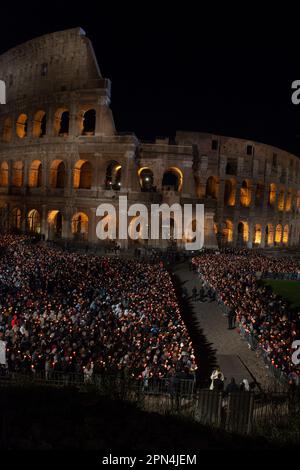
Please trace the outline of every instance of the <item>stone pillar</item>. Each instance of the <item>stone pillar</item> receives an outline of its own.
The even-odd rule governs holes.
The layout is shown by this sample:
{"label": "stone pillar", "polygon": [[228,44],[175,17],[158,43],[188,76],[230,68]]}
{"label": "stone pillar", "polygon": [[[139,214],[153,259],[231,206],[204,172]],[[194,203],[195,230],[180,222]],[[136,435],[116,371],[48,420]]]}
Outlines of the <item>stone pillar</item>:
{"label": "stone pillar", "polygon": [[153,186],[156,187],[157,192],[160,192],[162,187],[162,180],[163,176],[160,170],[156,167],[153,172]]}
{"label": "stone pillar", "polygon": [[23,216],[21,224],[21,230],[22,232],[26,232],[27,230],[27,226],[28,226],[27,222],[28,210],[25,204],[23,207]]}
{"label": "stone pillar", "polygon": [[265,242],[266,236],[266,225],[262,223],[261,226],[262,233],[261,238],[261,242],[260,246],[261,248],[265,248],[266,244]]}
{"label": "stone pillar", "polygon": [[233,241],[232,243],[235,248],[237,246],[238,238],[238,230],[239,220],[234,220],[233,223]]}
{"label": "stone pillar", "polygon": [[183,173],[183,177],[182,194],[183,197],[188,197],[191,195],[192,197],[196,195],[195,187],[195,183],[192,166],[192,162],[189,162],[188,165]]}
{"label": "stone pillar", "polygon": [[13,160],[9,160],[8,163],[8,191],[9,193],[12,186],[13,170]]}
{"label": "stone pillar", "polygon": [[206,211],[204,217],[205,217],[204,236],[204,246],[207,248],[218,248],[217,238],[216,237],[214,230],[214,213],[210,211]]}
{"label": "stone pillar", "polygon": [[41,229],[41,234],[45,236],[45,240],[49,239],[48,238],[49,232],[48,227],[47,212],[47,208],[46,204],[43,204],[42,207],[42,212]]}
{"label": "stone pillar", "polygon": [[101,181],[102,177],[101,170],[102,164],[101,166],[102,157],[103,157],[102,153],[97,153],[99,152],[95,153],[95,166],[93,178],[93,185],[94,189],[98,191],[102,189],[103,187],[104,182]]}
{"label": "stone pillar", "polygon": [[63,215],[62,226],[62,238],[67,239],[71,238],[71,232],[72,212],[72,208],[66,205],[65,212]]}
{"label": "stone pillar", "polygon": [[22,192],[26,194],[27,190],[28,190],[29,182],[29,170],[30,168],[29,163],[26,159],[24,162],[23,173],[23,183]]}
{"label": "stone pillar", "polygon": [[78,110],[76,105],[74,101],[70,104],[69,117],[69,135],[72,136],[78,136],[79,134],[79,129],[78,114]]}
{"label": "stone pillar", "polygon": [[93,243],[97,242],[96,229],[96,208],[90,208],[89,216],[88,235],[88,241]]}
{"label": "stone pillar", "polygon": [[98,102],[96,106],[94,106],[94,107],[96,114],[95,134],[97,136],[101,135],[101,133],[104,134],[101,131],[102,125],[102,112],[101,99],[98,99]]}
{"label": "stone pillar", "polygon": [[139,180],[138,178],[136,162],[134,160],[135,151],[127,151],[125,155],[126,155],[127,167],[127,171],[125,177],[125,182],[123,179],[123,173],[121,177],[122,187],[124,186],[127,190],[129,188],[134,191],[139,191],[140,189]]}
{"label": "stone pillar", "polygon": [[241,197],[241,190],[243,181],[239,180],[237,180],[236,183],[235,201],[235,206],[234,206],[236,210],[238,210],[242,207],[241,204],[240,195]]}
{"label": "stone pillar", "polygon": [[42,191],[46,193],[48,188],[48,185],[50,181],[50,168],[48,165],[48,163],[45,157],[44,158],[42,162]]}
{"label": "stone pillar", "polygon": [[253,244],[254,227],[253,223],[248,222],[249,228],[249,236],[248,240],[247,245],[248,248],[252,248]]}
{"label": "stone pillar", "polygon": [[126,191],[131,187],[131,183],[130,179],[134,177],[134,172],[136,173],[136,177],[138,180],[137,169],[134,160],[134,154],[131,152],[126,152],[125,157],[125,165],[122,165],[121,174],[121,191]]}
{"label": "stone pillar", "polygon": [[46,135],[47,137],[51,137],[54,136],[54,118],[55,112],[53,108],[53,106],[49,106],[49,107],[46,113]]}
{"label": "stone pillar", "polygon": [[65,180],[65,187],[64,192],[65,196],[71,195],[73,192],[73,158],[72,158],[67,162],[65,164],[65,169],[66,173]]}
{"label": "stone pillar", "polygon": [[269,181],[265,181],[264,186],[263,206],[263,211],[265,214],[268,208],[269,195],[270,183]]}
{"label": "stone pillar", "polygon": [[25,138],[34,138],[33,134],[34,120],[34,115],[32,114],[28,114],[27,127],[27,134]]}

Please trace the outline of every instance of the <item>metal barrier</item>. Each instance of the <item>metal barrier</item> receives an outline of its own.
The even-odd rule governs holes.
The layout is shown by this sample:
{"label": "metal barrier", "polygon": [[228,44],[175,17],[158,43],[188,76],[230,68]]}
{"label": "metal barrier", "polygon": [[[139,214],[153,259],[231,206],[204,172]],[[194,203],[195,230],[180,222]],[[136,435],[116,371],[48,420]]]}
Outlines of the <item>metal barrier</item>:
{"label": "metal barrier", "polygon": [[18,386],[22,387],[43,386],[59,388],[69,387],[85,393],[86,392],[93,391],[102,396],[134,402],[139,408],[146,411],[164,414],[174,414],[186,417],[202,424],[223,429],[227,431],[242,434],[248,434],[256,432],[263,432],[263,427],[270,423],[278,424],[288,422],[289,416],[293,416],[300,411],[300,393],[293,401],[287,393],[270,393],[266,394],[243,391],[230,394],[204,389],[196,390],[194,380],[169,378],[134,381],[120,375],[94,375],[86,378],[83,374],[66,374],[62,372],[23,374],[12,372],[3,373],[3,368],[0,377],[0,387]]}

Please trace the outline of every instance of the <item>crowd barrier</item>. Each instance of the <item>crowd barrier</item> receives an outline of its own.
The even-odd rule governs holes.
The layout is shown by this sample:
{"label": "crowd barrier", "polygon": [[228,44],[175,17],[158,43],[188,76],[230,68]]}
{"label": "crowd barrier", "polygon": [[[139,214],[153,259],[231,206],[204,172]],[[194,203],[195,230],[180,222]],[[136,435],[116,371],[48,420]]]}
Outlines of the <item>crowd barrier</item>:
{"label": "crowd barrier", "polygon": [[264,272],[262,275],[261,279],[265,279],[265,280],[269,279],[280,280],[291,280],[300,281],[300,272],[298,273],[286,273],[268,272]]}
{"label": "crowd barrier", "polygon": [[300,397],[295,400],[291,400],[287,393],[268,393],[240,391],[230,394],[213,390],[203,389],[196,389],[194,380],[170,378],[155,379],[151,378],[137,381],[117,375],[96,375],[86,376],[82,374],[55,372],[37,372],[29,374],[22,374],[1,369],[0,378],[0,388],[15,386],[27,387],[38,386],[75,389],[81,392],[95,392],[101,396],[108,396],[112,399],[120,399],[133,402],[144,411],[179,415],[202,424],[241,434],[264,433],[263,425],[276,424],[287,422],[291,413],[295,414],[300,408]]}

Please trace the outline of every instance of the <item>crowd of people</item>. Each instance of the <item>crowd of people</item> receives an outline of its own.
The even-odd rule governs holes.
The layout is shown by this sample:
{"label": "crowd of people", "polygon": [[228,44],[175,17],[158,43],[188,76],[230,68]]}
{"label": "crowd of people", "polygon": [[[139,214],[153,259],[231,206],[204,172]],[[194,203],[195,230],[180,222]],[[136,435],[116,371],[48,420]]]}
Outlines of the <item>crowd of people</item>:
{"label": "crowd of people", "polygon": [[6,367],[13,372],[43,372],[48,378],[54,370],[65,373],[83,373],[88,377],[96,373],[121,371],[130,377],[146,381],[150,378],[176,377],[189,378],[193,377],[197,368],[192,344],[181,316],[175,291],[170,276],[161,264],[150,264],[134,259],[111,258],[68,252],[39,243],[33,243],[25,236],[1,235],[0,240],[0,340],[6,342]]}
{"label": "crowd of people", "polygon": [[300,262],[288,257],[278,258],[271,258],[264,255],[246,250],[236,250],[229,252],[204,252],[193,259],[192,264],[194,270],[198,271],[203,280],[206,288],[215,290],[218,299],[230,313],[230,321],[234,320],[253,342],[259,346],[267,359],[277,368],[284,372],[290,379],[299,380],[300,368],[293,362],[292,357],[295,350],[291,346],[295,339],[300,339],[300,309],[292,306],[290,302],[274,292],[259,280],[274,275],[295,274],[294,278],[300,278]]}

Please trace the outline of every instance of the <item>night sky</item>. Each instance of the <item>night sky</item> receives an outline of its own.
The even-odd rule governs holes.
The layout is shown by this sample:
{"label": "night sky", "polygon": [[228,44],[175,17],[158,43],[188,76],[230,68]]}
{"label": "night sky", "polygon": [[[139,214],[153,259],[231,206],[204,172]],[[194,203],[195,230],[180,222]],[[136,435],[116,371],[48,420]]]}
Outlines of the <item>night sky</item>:
{"label": "night sky", "polygon": [[0,37],[0,52],[40,35],[68,28],[81,26],[93,43],[102,75],[112,80],[112,108],[118,132],[133,132],[142,139],[149,140],[159,136],[174,136],[177,130],[201,131],[252,139],[279,146],[300,155],[300,105],[296,106],[291,103],[291,82],[300,78],[300,55],[297,51],[297,27],[294,38],[287,34],[293,31],[293,24],[281,22],[280,27],[271,19],[259,21],[260,15],[255,15],[249,19],[244,11],[239,21],[214,10],[208,12],[194,2],[182,4],[180,8],[173,5],[170,10],[162,9],[162,4],[142,2],[139,7],[120,9],[117,5],[108,9],[104,6],[109,2],[39,2],[23,2],[17,11],[16,5],[2,7]]}

